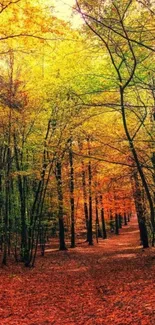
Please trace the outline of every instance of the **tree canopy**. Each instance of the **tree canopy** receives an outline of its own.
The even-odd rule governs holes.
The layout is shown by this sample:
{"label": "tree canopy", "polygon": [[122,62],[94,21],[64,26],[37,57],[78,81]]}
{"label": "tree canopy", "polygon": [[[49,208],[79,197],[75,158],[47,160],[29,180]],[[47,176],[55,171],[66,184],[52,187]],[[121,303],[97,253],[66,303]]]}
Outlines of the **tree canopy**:
{"label": "tree canopy", "polygon": [[[82,16],[83,24],[75,28],[69,23],[57,17],[49,1],[33,0],[10,0],[0,2],[0,68],[0,113],[1,117],[0,130],[0,237],[2,256],[2,263],[6,264],[12,251],[16,261],[22,261],[27,266],[33,266],[39,246],[43,255],[46,242],[53,236],[59,235],[59,246],[61,250],[67,249],[66,236],[71,240],[71,247],[75,247],[77,238],[84,230],[89,245],[93,245],[93,236],[107,238],[106,229],[110,231],[111,224],[115,221],[115,231],[118,232],[118,221],[132,214],[137,214],[141,240],[144,248],[154,244],[155,224],[155,92],[154,65],[155,37],[154,15],[155,11],[154,1],[127,0],[123,1],[84,0],[76,0],[73,7],[74,14]],[[99,220],[99,210],[102,216]]]}

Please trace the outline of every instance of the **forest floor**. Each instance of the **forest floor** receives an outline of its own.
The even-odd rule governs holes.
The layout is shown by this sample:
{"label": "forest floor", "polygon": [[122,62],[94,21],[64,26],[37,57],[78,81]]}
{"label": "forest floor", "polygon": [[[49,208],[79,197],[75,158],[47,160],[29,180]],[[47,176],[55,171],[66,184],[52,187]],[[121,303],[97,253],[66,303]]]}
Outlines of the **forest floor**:
{"label": "forest floor", "polygon": [[150,248],[143,250],[139,245],[139,233],[136,220],[133,218],[128,225],[122,228],[119,236],[113,235],[109,239],[105,240],[100,239],[99,244],[89,247],[86,242],[76,248],[62,252],[54,250],[48,251],[44,257],[37,257],[36,266],[30,269],[26,268],[20,264],[12,264],[6,267],[0,268],[0,325],[49,325],[123,325],[129,324],[136,325],[155,325],[155,248]]}

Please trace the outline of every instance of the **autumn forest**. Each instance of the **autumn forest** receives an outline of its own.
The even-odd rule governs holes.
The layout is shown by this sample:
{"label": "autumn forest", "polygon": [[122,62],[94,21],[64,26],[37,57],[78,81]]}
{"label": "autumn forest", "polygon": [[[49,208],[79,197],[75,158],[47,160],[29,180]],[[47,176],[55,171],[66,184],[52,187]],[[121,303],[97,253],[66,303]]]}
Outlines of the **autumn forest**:
{"label": "autumn forest", "polygon": [[[2,291],[0,311],[0,324],[15,325],[33,324],[38,325],[48,324],[63,325],[135,324],[150,325],[155,323],[153,280],[155,273],[154,255],[155,235],[155,46],[155,2],[151,0],[58,0],[0,0],[0,176],[0,257],[1,275],[0,286]],[[142,291],[137,297],[137,301],[134,306],[124,293],[131,290],[130,295],[133,302],[138,277]],[[59,1],[64,18],[55,13]],[[7,298],[3,296],[4,282],[8,285]],[[28,296],[27,285],[35,293],[33,298]],[[139,300],[143,295],[149,299],[146,305]],[[142,305],[138,317],[135,305]],[[21,312],[18,308],[18,298],[22,300]],[[23,305],[27,298],[31,306]],[[119,290],[112,294],[117,283]],[[50,299],[46,294],[53,289]],[[40,299],[36,308],[34,299]],[[69,9],[70,19],[65,18]],[[145,283],[145,278],[149,279],[149,283]],[[32,317],[27,316],[32,310]],[[37,279],[42,281],[39,286]],[[65,293],[61,292],[63,286]]]}

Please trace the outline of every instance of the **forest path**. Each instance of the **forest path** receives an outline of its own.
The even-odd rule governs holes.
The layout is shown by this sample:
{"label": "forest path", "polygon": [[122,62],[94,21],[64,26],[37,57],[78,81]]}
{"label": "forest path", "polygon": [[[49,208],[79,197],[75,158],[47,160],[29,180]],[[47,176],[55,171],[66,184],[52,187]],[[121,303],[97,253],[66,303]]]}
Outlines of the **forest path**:
{"label": "forest path", "polygon": [[128,225],[122,228],[119,236],[114,235],[110,238],[106,240],[99,239],[99,244],[89,247],[85,242],[82,245],[64,252],[54,251],[46,254],[44,258],[40,257],[37,258],[36,267],[32,269],[27,269],[20,265],[14,265],[0,269],[0,325],[44,325],[48,324],[61,325],[124,325],[128,324],[135,325],[155,325],[155,252],[154,248],[143,250],[139,245],[139,233],[137,223],[134,217]]}

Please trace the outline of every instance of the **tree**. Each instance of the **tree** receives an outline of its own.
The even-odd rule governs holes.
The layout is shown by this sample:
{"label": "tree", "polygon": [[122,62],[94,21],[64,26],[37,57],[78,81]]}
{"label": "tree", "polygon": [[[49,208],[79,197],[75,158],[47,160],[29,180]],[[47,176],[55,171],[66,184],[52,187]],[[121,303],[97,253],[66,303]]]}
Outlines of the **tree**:
{"label": "tree", "polygon": [[[87,26],[101,42],[106,49],[116,76],[116,81],[118,89],[118,100],[120,107],[125,134],[128,140],[130,150],[131,150],[139,174],[146,193],[150,211],[150,215],[153,231],[155,231],[153,199],[151,193],[138,153],[135,143],[135,138],[144,123],[145,116],[140,122],[135,132],[132,132],[128,122],[128,106],[129,94],[131,93],[131,89],[137,89],[137,84],[135,80],[136,71],[139,64],[141,52],[141,45],[147,49],[145,55],[142,60],[146,60],[148,56],[148,51],[154,51],[151,47],[140,41],[143,32],[141,28],[139,28],[139,35],[136,34],[138,41],[135,41],[133,36],[135,32],[135,29],[129,30],[129,24],[134,16],[136,3],[135,1],[126,1],[120,6],[117,1],[113,1],[105,7],[103,2],[98,3],[93,6],[92,1],[82,2],[77,2],[77,9],[83,17]],[[135,98],[133,97],[131,106],[134,105]],[[143,102],[141,96],[138,103]],[[150,41],[149,34],[147,34],[148,42]],[[133,12],[130,19],[131,10]],[[134,29],[136,27],[134,19]],[[140,14],[143,15],[143,9]],[[144,103],[143,107],[146,108]],[[149,31],[145,31],[146,34]]]}

